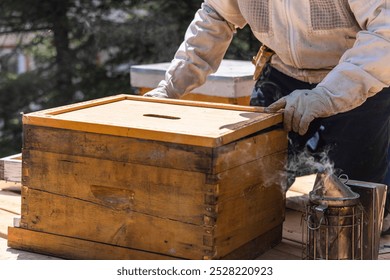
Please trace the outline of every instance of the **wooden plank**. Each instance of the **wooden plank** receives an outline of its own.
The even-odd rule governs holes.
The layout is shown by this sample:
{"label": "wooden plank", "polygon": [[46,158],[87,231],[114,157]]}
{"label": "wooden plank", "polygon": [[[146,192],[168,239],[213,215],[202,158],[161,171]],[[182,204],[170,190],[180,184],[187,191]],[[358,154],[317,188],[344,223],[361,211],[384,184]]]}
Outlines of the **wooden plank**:
{"label": "wooden plank", "polygon": [[203,102],[223,103],[228,104],[235,104],[239,105],[248,106],[250,102],[250,96],[245,96],[232,98],[220,96],[211,96],[203,94],[197,93],[187,93],[180,98],[183,100],[195,100]]}
{"label": "wooden plank", "polygon": [[289,209],[286,209],[285,214],[285,220],[283,224],[283,238],[280,244],[263,254],[257,259],[267,260],[301,260],[303,256],[302,233],[302,212]]}
{"label": "wooden plank", "polygon": [[303,242],[302,233],[303,228],[304,224],[303,217],[303,213],[299,211],[295,211],[290,209],[286,209],[286,213],[285,211],[286,216],[284,225],[283,238],[287,240],[289,240],[293,242],[301,243]]}
{"label": "wooden plank", "polygon": [[20,215],[20,211],[21,199],[19,194],[6,190],[4,190],[0,189],[0,208],[4,211],[6,211],[15,215]]}
{"label": "wooden plank", "polygon": [[[69,259],[104,260],[173,260],[177,259],[170,256],[140,250],[136,250],[102,243],[68,237],[18,228],[9,227],[9,233],[8,246],[12,248],[27,251]],[[222,259],[236,260],[241,259],[254,259],[278,244],[281,240],[277,237],[281,235],[281,226],[279,226],[249,242],[242,247],[226,256]],[[31,259],[48,259],[51,257],[45,256],[37,256]]]}
{"label": "wooden plank", "polygon": [[6,157],[4,157],[0,159],[0,180],[3,180],[13,182],[21,182],[21,178],[22,162],[21,153],[13,155]]}
{"label": "wooden plank", "polygon": [[74,104],[66,105],[54,108],[52,108],[31,113],[32,114],[27,114],[23,115],[23,122],[24,122],[28,123],[30,119],[30,116],[44,116],[55,115],[74,111],[75,110],[84,109],[107,104],[119,101],[124,100],[128,97],[124,94],[120,94],[118,95],[110,96],[97,99],[80,102]]}
{"label": "wooden plank", "polygon": [[44,255],[17,249],[11,248],[7,245],[8,240],[0,238],[0,260],[58,260],[59,258],[51,256]]}
{"label": "wooden plank", "polygon": [[309,174],[311,175],[301,176],[296,178],[295,181],[289,190],[290,190],[304,194],[307,194],[313,189],[315,180],[316,178],[316,174]]}
{"label": "wooden plank", "polygon": [[[239,105],[222,103],[207,102],[194,100],[172,99],[168,99],[152,98],[140,96],[129,95],[125,95],[125,99],[129,100],[144,101],[151,102],[168,104],[193,107],[206,108],[221,109],[223,110],[242,111],[264,113],[264,107],[252,106]],[[279,119],[282,117],[282,113],[272,114],[273,115],[277,115]]]}
{"label": "wooden plank", "polygon": [[[149,255],[141,257],[143,253],[149,253],[116,246],[99,243],[86,241],[89,245],[85,244],[83,240],[76,239],[58,236],[62,241],[57,238],[54,246],[50,245],[53,242],[50,234],[12,228],[8,230],[10,233],[9,240],[13,241],[12,248],[7,248],[5,239],[0,239],[0,259],[36,260],[47,259],[55,259],[53,257],[31,253],[29,251],[34,251],[33,247],[38,247],[41,254],[46,254],[53,249],[52,255],[58,255],[60,251],[66,254],[63,258],[74,259],[154,259],[159,259],[159,254],[155,257],[148,258]],[[266,248],[260,256],[248,257],[243,257],[231,255],[225,257],[225,259],[250,259],[255,258],[258,260],[302,260],[302,245],[297,242],[290,241],[284,238],[280,243],[274,243],[271,249]],[[388,253],[388,248],[382,248],[384,244],[389,244],[389,239],[381,237],[381,249],[378,260],[390,260],[390,253]],[[290,217],[297,215],[301,215],[301,213],[286,209],[286,219],[283,227],[284,237],[286,228],[290,228],[294,222]],[[253,242],[248,253],[262,252]],[[25,237],[15,238],[14,230],[20,236],[24,234],[18,231],[25,231]],[[279,236],[272,230],[269,236]],[[258,246],[269,244],[268,242],[260,242]],[[241,254],[245,250],[241,248],[236,252]],[[123,249],[131,251],[128,253],[120,253]],[[31,238],[35,234],[40,235],[40,237]],[[20,246],[24,246],[19,250],[15,249]],[[4,246],[2,246],[1,240],[4,240]],[[27,244],[33,240],[32,245]],[[289,214],[295,212],[297,213],[292,215]],[[21,250],[28,250],[28,251],[19,251]],[[63,241],[69,239],[67,242]]]}
{"label": "wooden plank", "polygon": [[211,235],[203,227],[144,214],[129,210],[117,210],[81,200],[30,189],[23,187],[22,196],[22,217],[20,225],[22,228],[98,242],[111,244],[134,249],[157,252],[175,257],[193,259],[202,259],[214,249],[202,243]]}
{"label": "wooden plank", "polygon": [[207,204],[205,197],[208,193],[212,195],[216,189],[212,186],[205,184],[205,175],[200,173],[142,165],[105,160],[36,151],[31,150],[25,157],[25,169],[24,184],[30,188],[83,200],[106,207],[119,210],[135,211],[159,217],[172,219],[194,224],[204,225],[204,216],[210,213],[204,208]]}
{"label": "wooden plank", "polygon": [[285,152],[279,152],[247,163],[215,175],[209,175],[207,178],[207,182],[212,185],[217,183],[218,187],[218,202],[234,199],[241,196],[246,196],[256,188],[276,188],[282,193],[284,193],[286,188],[287,180],[284,168],[287,156]]}
{"label": "wooden plank", "polygon": [[276,130],[261,132],[254,135],[232,143],[216,148],[214,154],[213,173],[218,173],[231,168],[239,166],[266,156],[282,152],[287,153],[287,133],[282,129],[274,129]]}
{"label": "wooden plank", "polygon": [[217,194],[215,207],[216,217],[216,227],[215,231],[217,252],[219,256],[225,255],[249,241],[270,230],[283,222],[284,212],[284,204],[285,192],[281,182],[286,179],[283,171],[286,156],[284,152],[276,154],[273,154],[260,159],[229,170],[218,175],[217,185],[219,186]]}
{"label": "wooden plank", "polygon": [[286,240],[283,239],[282,242],[270,250],[266,252],[257,258],[257,260],[302,260],[302,248],[301,244],[293,242]]}
{"label": "wooden plank", "polygon": [[381,236],[380,241],[379,248],[379,252],[378,259],[385,259],[387,256],[387,259],[390,259],[390,235],[383,235],[385,236]]}
{"label": "wooden plank", "polygon": [[0,180],[0,190],[11,192],[15,194],[16,194],[20,195],[21,191],[21,181],[20,183],[14,182],[12,182]]}
{"label": "wooden plank", "polygon": [[288,190],[286,194],[286,206],[288,209],[297,210],[295,211],[305,212],[309,201],[308,195],[306,194],[302,194],[302,193],[290,190]]}
{"label": "wooden plank", "polygon": [[274,228],[257,237],[239,248],[231,252],[227,255],[225,255],[222,259],[238,260],[239,259],[255,259],[279,244],[281,242],[282,232],[282,223]]}
{"label": "wooden plank", "polygon": [[[217,225],[215,229],[216,245],[218,255],[223,256],[242,246],[250,240],[254,239],[282,224],[284,219],[284,193],[276,186],[263,187],[258,186],[243,196],[239,196],[233,199],[219,203],[218,208]],[[282,238],[280,234],[279,240]]]}
{"label": "wooden plank", "polygon": [[[136,98],[126,98],[100,104],[102,101],[97,100],[97,109],[88,102],[88,106],[81,106],[76,104],[63,109],[44,111],[24,115],[22,123],[27,124],[59,128],[113,135],[161,141],[210,147],[214,147],[223,145],[264,129],[281,122],[281,114],[267,114],[255,111],[250,107],[234,105],[221,104],[216,107],[215,102],[208,106],[203,103],[200,108],[195,105],[199,103],[180,100],[166,100],[140,97]],[[240,108],[245,111],[235,111]]]}
{"label": "wooden plank", "polygon": [[[200,173],[135,164],[90,158],[43,152],[32,150],[24,155],[25,165],[24,183],[31,188],[88,201],[115,209],[127,209],[160,217],[167,218],[194,224],[203,225],[205,216],[212,216],[214,210],[209,211],[207,206],[231,200],[238,196],[245,196],[254,190],[258,191],[260,197],[264,187],[276,188],[280,193],[282,187],[273,183],[285,180],[283,169],[286,156],[284,152],[267,156],[212,176]],[[280,198],[280,203],[284,199]]]}
{"label": "wooden plank", "polygon": [[306,212],[306,207],[309,203],[309,199],[308,194],[313,189],[316,176],[316,174],[311,174],[309,175],[297,177],[292,185],[289,189],[286,194],[286,207],[290,209],[302,212]]}
{"label": "wooden plank", "polygon": [[210,172],[212,164],[212,149],[204,147],[192,146],[131,138],[100,134],[44,127],[26,125],[24,128],[24,150],[36,150],[78,156],[83,156],[93,158],[146,165],[150,165],[174,169],[190,171]]}
{"label": "wooden plank", "polygon": [[102,260],[171,260],[178,259],[167,255],[155,254],[155,253],[138,250],[107,244],[74,238],[42,232],[10,227],[9,230],[8,246],[12,248],[22,250],[69,259]]}
{"label": "wooden plank", "polygon": [[1,189],[4,188],[8,188],[9,184],[5,184],[2,180],[0,186],[0,238],[7,238],[8,233],[7,231],[8,227],[13,225],[14,218],[20,216],[21,210],[21,198],[19,194],[6,190]]}
{"label": "wooden plank", "polygon": [[378,260],[390,260],[390,253],[382,253],[384,254],[380,254],[378,258]]}
{"label": "wooden plank", "polygon": [[287,146],[287,140],[286,133],[282,130],[277,130],[261,132],[236,142],[213,149],[204,147],[183,145],[163,142],[159,141],[150,141],[139,139],[59,129],[43,127],[38,127],[26,125],[24,128],[24,133],[25,143],[24,150],[36,150],[111,160],[121,162],[128,162],[182,170],[203,172],[213,174],[219,173],[232,168],[271,154],[286,150]]}
{"label": "wooden plank", "polygon": [[145,101],[155,103],[160,103],[176,105],[185,106],[197,107],[204,108],[213,108],[218,109],[239,111],[258,112],[264,112],[264,107],[250,106],[246,106],[229,104],[206,102],[191,100],[170,99],[166,99],[152,98],[140,96],[132,95],[120,94],[118,95],[110,96],[92,100],[77,103],[49,109],[43,110],[33,113],[33,115],[55,115],[70,112],[77,110],[103,105],[124,100]]}
{"label": "wooden plank", "polygon": [[[250,96],[236,97],[216,96],[212,96],[199,93],[188,93],[183,95],[180,99],[183,100],[194,100],[202,102],[215,103],[233,104],[245,106],[248,106],[250,102]],[[138,94],[143,95],[148,92],[152,90],[154,88],[142,87],[138,89]]]}

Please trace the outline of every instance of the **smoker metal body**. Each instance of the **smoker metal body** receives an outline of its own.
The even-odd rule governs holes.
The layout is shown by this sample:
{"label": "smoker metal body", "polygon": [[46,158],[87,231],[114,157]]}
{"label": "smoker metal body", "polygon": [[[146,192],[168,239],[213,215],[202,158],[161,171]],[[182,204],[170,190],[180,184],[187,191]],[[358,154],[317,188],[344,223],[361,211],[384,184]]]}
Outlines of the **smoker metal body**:
{"label": "smoker metal body", "polygon": [[359,205],[344,207],[329,207],[321,205],[311,204],[308,208],[307,213],[306,242],[305,259],[332,260],[338,260],[363,259],[363,213],[362,209]]}
{"label": "smoker metal body", "polygon": [[358,194],[354,192],[346,185],[333,175],[325,173],[318,173],[313,190],[309,194],[310,202],[307,208],[305,219],[303,234],[304,244],[304,259],[336,260],[345,259],[363,259],[363,208],[360,203]]}

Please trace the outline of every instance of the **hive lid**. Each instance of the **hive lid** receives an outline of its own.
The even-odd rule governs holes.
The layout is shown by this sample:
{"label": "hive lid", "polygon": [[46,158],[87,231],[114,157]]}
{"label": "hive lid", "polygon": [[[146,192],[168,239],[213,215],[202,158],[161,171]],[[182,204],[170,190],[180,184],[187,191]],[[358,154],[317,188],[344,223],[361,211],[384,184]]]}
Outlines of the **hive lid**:
{"label": "hive lid", "polygon": [[23,124],[58,128],[136,138],[209,147],[215,147],[224,145],[282,122],[282,114],[265,114],[262,107],[254,107],[183,100],[161,99],[129,95],[117,95],[61,107],[31,113],[23,115]]}

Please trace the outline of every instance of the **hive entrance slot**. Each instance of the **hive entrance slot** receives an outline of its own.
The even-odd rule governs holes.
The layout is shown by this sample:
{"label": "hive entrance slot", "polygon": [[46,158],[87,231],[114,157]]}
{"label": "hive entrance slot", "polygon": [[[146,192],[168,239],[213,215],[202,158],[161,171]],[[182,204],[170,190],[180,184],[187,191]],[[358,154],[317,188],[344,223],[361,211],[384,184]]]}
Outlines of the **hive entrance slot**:
{"label": "hive entrance slot", "polygon": [[153,114],[145,114],[142,116],[149,117],[159,118],[168,119],[177,120],[181,118],[179,117],[165,115]]}

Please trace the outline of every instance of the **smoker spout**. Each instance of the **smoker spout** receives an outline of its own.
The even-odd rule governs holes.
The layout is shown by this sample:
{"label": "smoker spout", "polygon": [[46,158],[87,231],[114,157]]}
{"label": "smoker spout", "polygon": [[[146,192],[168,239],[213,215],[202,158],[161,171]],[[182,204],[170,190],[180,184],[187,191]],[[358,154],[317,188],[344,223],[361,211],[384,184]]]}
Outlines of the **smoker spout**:
{"label": "smoker spout", "polygon": [[316,178],[313,189],[309,194],[310,201],[316,204],[326,205],[335,207],[339,207],[350,206],[355,205],[359,203],[359,194],[354,192],[346,185],[340,181],[340,179],[333,174],[328,172],[318,172]]}

